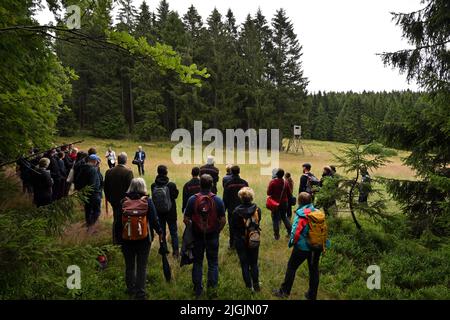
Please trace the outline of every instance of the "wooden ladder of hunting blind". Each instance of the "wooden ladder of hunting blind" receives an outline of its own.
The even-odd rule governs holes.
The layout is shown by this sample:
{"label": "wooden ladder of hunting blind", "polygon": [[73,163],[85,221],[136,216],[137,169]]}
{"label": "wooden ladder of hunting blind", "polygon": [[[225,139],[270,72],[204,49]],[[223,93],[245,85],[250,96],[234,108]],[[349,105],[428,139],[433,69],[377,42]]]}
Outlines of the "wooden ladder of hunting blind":
{"label": "wooden ladder of hunting blind", "polygon": [[295,137],[289,139],[288,142],[287,146],[285,149],[286,153],[290,153],[288,152],[290,151],[294,153],[299,153],[300,149],[302,154],[306,153],[304,151],[304,150],[300,137],[296,136],[293,136]]}

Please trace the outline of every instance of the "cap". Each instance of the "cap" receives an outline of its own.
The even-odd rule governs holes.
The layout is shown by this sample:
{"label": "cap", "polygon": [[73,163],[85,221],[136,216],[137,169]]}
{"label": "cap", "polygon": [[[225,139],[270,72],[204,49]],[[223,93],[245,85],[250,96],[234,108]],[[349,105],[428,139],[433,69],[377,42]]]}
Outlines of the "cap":
{"label": "cap", "polygon": [[95,160],[99,162],[101,162],[101,160],[96,154],[92,154],[90,155],[89,155],[88,159],[91,160]]}

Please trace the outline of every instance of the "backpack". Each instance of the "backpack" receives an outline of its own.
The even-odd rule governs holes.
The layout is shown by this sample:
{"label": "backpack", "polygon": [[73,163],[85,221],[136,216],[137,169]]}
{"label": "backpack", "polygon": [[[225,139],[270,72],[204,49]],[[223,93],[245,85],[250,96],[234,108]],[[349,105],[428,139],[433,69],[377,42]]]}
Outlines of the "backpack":
{"label": "backpack", "polygon": [[310,172],[306,174],[304,174],[307,178],[308,179],[307,182],[306,192],[310,194],[313,194],[314,192],[313,186],[317,186],[320,184],[320,180],[311,173]]}
{"label": "backpack", "polygon": [[250,218],[246,219],[244,219],[244,224],[246,228],[245,235],[247,247],[251,249],[256,248],[258,248],[260,244],[260,229],[258,212],[258,208],[257,207],[255,211],[253,214]]}
{"label": "backpack", "polygon": [[306,211],[310,209],[304,209],[307,217],[308,223],[309,228],[307,236],[307,241],[310,248],[314,250],[325,252],[326,248],[326,244],[328,233],[328,228],[325,220],[325,214],[320,210],[316,210],[309,213]]}
{"label": "backpack", "polygon": [[172,203],[170,195],[170,191],[167,185],[168,184],[164,185],[157,185],[153,188],[152,193],[152,199],[154,203],[156,209],[158,213],[166,213],[170,211],[172,207]]}
{"label": "backpack", "polygon": [[122,223],[123,227],[122,234],[122,239],[135,241],[136,240],[142,240],[148,237],[149,233],[149,226],[147,217],[148,209],[148,196],[144,196],[139,199],[131,199],[126,197],[122,204]]}
{"label": "backpack", "polygon": [[218,231],[219,227],[219,221],[217,212],[216,205],[214,198],[214,194],[210,192],[206,195],[198,192],[195,196],[194,211],[191,218],[193,225],[194,229],[198,232],[209,234]]}

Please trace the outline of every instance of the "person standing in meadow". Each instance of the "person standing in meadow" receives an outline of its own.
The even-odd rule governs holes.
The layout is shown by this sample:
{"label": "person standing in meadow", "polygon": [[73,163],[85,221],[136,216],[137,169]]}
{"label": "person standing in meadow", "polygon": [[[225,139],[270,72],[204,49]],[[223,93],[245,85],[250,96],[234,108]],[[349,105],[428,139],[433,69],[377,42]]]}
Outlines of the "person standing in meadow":
{"label": "person standing in meadow", "polygon": [[292,195],[292,190],[291,190],[288,182],[284,178],[284,169],[279,168],[276,174],[276,178],[271,180],[268,187],[267,191],[267,195],[277,202],[278,206],[272,210],[272,217],[274,236],[275,240],[279,240],[280,236],[280,225],[281,221],[283,222],[289,235],[291,231],[291,224],[287,216],[288,204],[288,200]]}
{"label": "person standing in meadow", "polygon": [[225,185],[224,188],[224,194],[223,199],[227,212],[227,216],[229,227],[229,249],[235,249],[234,241],[234,237],[233,232],[234,230],[231,226],[232,215],[234,210],[240,203],[240,199],[238,193],[243,187],[248,187],[248,183],[240,177],[240,166],[234,165],[231,169],[232,176]]}
{"label": "person standing in meadow", "polygon": [[189,198],[184,215],[184,223],[187,225],[192,225],[193,236],[194,240],[192,253],[194,257],[192,275],[195,297],[199,298],[203,292],[202,277],[203,279],[203,263],[205,252],[208,263],[208,278],[207,285],[209,292],[211,298],[218,296],[216,290],[218,283],[219,273],[218,264],[219,242],[219,235],[226,223],[224,204],[221,198],[210,191],[213,185],[213,179],[209,174],[205,174],[200,177],[201,192]]}
{"label": "person standing in meadow", "polygon": [[256,292],[260,292],[258,260],[260,231],[261,210],[253,201],[255,195],[253,189],[246,187],[242,187],[238,193],[241,204],[236,207],[233,212],[230,223],[230,227],[233,231],[234,243],[239,258],[242,271],[242,274],[246,287]]}
{"label": "person standing in meadow", "polygon": [[120,244],[122,228],[122,223],[121,219],[122,215],[122,207],[121,202],[127,191],[133,178],[133,174],[132,170],[126,167],[127,159],[127,153],[121,153],[118,157],[118,165],[113,168],[106,171],[104,185],[104,191],[106,199],[111,205],[113,209],[113,244]]}

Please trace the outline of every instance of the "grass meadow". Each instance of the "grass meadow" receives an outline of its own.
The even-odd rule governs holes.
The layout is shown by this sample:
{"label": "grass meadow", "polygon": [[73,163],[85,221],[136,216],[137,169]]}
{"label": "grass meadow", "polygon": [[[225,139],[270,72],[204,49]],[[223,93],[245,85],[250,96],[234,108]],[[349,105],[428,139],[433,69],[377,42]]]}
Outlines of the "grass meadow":
{"label": "grass meadow", "polygon": [[[406,251],[392,244],[394,240],[382,227],[363,217],[359,217],[364,227],[364,233],[357,232],[344,208],[337,219],[329,221],[330,235],[332,247],[321,260],[321,282],[319,288],[318,299],[355,299],[420,298],[427,297],[427,292],[418,296],[416,287],[408,288],[409,284],[399,288],[397,275],[383,276],[383,288],[379,290],[367,290],[366,283],[367,275],[366,270],[370,264],[385,265],[384,269],[400,272],[397,266],[391,264],[390,253],[394,249],[401,253]],[[219,278],[218,299],[274,299],[271,293],[272,289],[278,288],[282,282],[290,254],[287,244],[286,232],[282,224],[281,240],[274,241],[270,213],[265,207],[266,189],[271,177],[261,175],[259,165],[242,164],[241,175],[255,191],[257,204],[262,208],[262,241],[259,258],[261,293],[251,294],[245,287],[236,253],[228,249],[228,225],[220,237],[219,262]],[[94,267],[82,271],[82,289],[71,297],[86,299],[126,299],[124,277],[124,263],[119,248],[106,245],[111,244],[112,208],[106,215],[104,201],[97,234],[88,235],[82,226],[83,218],[80,207],[79,222],[69,226],[59,241],[64,246],[107,246],[108,266],[105,270],[101,271]],[[154,180],[157,165],[162,164],[168,165],[169,177],[181,191],[184,183],[190,179],[190,172],[193,165],[174,165],[171,160],[172,143],[141,143],[123,140],[106,140],[85,138],[85,141],[77,146],[82,151],[94,146],[103,160],[107,147],[111,146],[116,153],[125,152],[129,155],[129,166],[138,177],[137,167],[130,163],[138,145],[142,145],[147,154],[145,179],[149,187]],[[191,266],[180,267],[178,263],[169,256],[173,278],[172,282],[165,283],[163,276],[161,259],[157,252],[157,245],[154,241],[148,264],[148,279],[147,290],[149,299],[192,299]],[[312,172],[320,178],[323,165],[335,164],[333,155],[347,145],[338,143],[304,140],[304,154],[292,154],[280,153],[280,167],[291,173],[295,183],[294,189],[298,187],[302,163],[308,162],[312,163]],[[401,159],[407,153],[399,151],[397,156],[390,158],[392,162],[372,174],[391,178],[414,179],[414,174],[409,168],[402,165]],[[289,299],[302,299],[308,283],[306,262],[299,270]],[[181,193],[177,200],[178,216],[178,227],[180,242],[184,226],[182,222],[181,203]],[[444,281],[443,287],[434,283],[428,296],[448,294]],[[394,216],[403,219],[394,201],[388,200],[388,211]],[[225,164],[218,164],[221,178],[225,171]],[[103,174],[108,169],[106,161],[102,161],[101,170]],[[223,193],[222,187],[219,183],[219,196]],[[206,258],[203,266],[206,274]],[[422,286],[431,286],[426,281]],[[57,142],[69,142],[61,139]],[[342,174],[341,170],[337,167],[338,173]]]}

